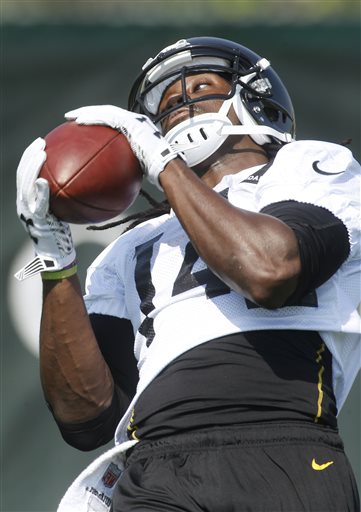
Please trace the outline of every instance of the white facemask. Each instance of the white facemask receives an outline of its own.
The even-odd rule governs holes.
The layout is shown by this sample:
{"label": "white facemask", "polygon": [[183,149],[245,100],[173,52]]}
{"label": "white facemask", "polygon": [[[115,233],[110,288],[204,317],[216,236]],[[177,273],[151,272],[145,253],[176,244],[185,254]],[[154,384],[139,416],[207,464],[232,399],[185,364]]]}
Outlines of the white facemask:
{"label": "white facemask", "polygon": [[[289,133],[281,133],[270,127],[262,125],[258,125],[248,112],[242,103],[240,93],[242,86],[237,84],[235,93],[233,97],[224,101],[219,111],[215,113],[205,113],[188,119],[180,123],[170,130],[165,136],[166,140],[175,148],[183,152],[189,166],[192,167],[204,161],[219,149],[229,135],[250,135],[255,142],[260,145],[270,142],[270,138],[266,135],[271,135],[284,142],[291,142],[293,139]],[[241,125],[233,125],[227,115],[232,105],[236,113]]]}

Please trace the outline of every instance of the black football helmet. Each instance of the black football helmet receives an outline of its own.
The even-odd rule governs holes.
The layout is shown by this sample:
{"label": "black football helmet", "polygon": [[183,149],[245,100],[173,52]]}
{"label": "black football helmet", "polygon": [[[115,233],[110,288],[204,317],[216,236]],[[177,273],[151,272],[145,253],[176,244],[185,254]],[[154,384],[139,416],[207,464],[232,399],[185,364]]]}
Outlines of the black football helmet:
{"label": "black football helmet", "polygon": [[[220,112],[202,114],[183,121],[170,130],[165,136],[170,143],[174,145],[185,154],[188,164],[192,166],[202,162],[218,149],[228,136],[234,134],[248,134],[257,144],[262,145],[272,142],[280,145],[293,141],[295,136],[295,123],[294,110],[287,90],[267,59],[261,57],[244,46],[229,40],[213,37],[196,37],[181,40],[165,48],[154,58],[150,58],[143,67],[130,92],[128,106],[129,110],[147,115],[161,128],[160,122],[173,111],[193,103],[213,99],[224,99]],[[194,99],[187,98],[185,87],[185,77],[190,74],[207,73],[219,73],[230,82],[231,88],[229,94],[213,94]],[[169,85],[180,78],[183,84],[182,101],[159,113],[159,105],[164,92]],[[226,115],[232,105],[239,120],[239,125],[233,125]]]}

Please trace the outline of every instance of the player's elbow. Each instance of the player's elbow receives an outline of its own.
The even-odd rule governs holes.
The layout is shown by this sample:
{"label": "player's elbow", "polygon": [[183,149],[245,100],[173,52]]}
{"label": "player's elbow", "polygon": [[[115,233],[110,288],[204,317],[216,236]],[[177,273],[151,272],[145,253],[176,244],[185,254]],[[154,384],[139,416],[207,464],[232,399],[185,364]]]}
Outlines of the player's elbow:
{"label": "player's elbow", "polygon": [[66,443],[75,448],[82,451],[89,451],[94,450],[106,444],[113,439],[116,428],[124,411],[124,405],[121,401],[119,394],[115,391],[110,405],[106,408],[100,411],[98,415],[90,419],[84,421],[71,423],[59,421],[52,411],[55,420],[62,436]]}
{"label": "player's elbow", "polygon": [[106,444],[112,440],[114,436],[114,430],[98,431],[94,431],[80,432],[70,431],[59,426],[59,429],[63,439],[67,444],[76,449],[80,451],[87,452],[92,451]]}
{"label": "player's elbow", "polygon": [[252,286],[249,291],[249,298],[255,303],[261,307],[267,309],[276,309],[284,306],[287,301],[296,289],[298,278],[298,274],[292,274],[285,277],[284,275],[276,277],[277,276],[270,276],[269,280],[265,278],[259,281]]}

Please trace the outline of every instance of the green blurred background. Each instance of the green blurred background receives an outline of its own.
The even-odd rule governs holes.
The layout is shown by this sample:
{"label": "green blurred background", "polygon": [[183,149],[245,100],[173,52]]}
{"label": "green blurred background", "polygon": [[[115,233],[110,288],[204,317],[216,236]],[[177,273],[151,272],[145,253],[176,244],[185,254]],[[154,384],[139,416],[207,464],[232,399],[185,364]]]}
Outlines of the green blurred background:
{"label": "green blurred background", "polygon": [[[38,372],[37,339],[41,302],[41,288],[37,277],[18,284],[12,276],[14,272],[27,261],[33,251],[17,219],[15,207],[15,174],[18,161],[25,147],[37,136],[43,136],[63,120],[63,112],[82,105],[108,103],[126,106],[127,93],[142,64],[164,46],[187,36],[210,35],[234,39],[269,59],[286,84],[293,99],[296,112],[299,139],[319,139],[337,142],[352,138],[351,150],[360,160],[360,2],[334,1],[187,1],[65,1],[3,1],[1,5],[1,282],[2,291],[1,312],[1,512],[53,512],[66,488],[77,475],[102,449],[92,453],[81,453],[67,446],[62,440],[42,398]],[[360,486],[360,378],[359,376],[340,415],[339,425],[350,460]],[[86,267],[104,245],[118,234],[117,229],[99,233],[86,231],[84,227],[74,226],[73,232],[81,265],[81,276],[84,277]],[[139,198],[129,212],[144,208],[144,204]],[[147,190],[160,199],[158,191],[146,185]]]}

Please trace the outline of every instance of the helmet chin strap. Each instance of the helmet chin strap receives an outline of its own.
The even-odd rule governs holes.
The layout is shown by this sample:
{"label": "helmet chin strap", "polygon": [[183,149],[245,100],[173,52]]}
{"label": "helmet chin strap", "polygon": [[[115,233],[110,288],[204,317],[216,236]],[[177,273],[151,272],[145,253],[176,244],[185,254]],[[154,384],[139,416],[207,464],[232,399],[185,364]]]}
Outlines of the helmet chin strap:
{"label": "helmet chin strap", "polygon": [[[188,165],[192,167],[202,162],[215,153],[224,142],[229,135],[250,135],[257,144],[262,145],[270,141],[267,135],[273,136],[285,143],[293,141],[292,136],[288,133],[282,133],[270,127],[262,125],[257,125],[243,106],[241,101],[240,94],[241,86],[237,85],[236,91],[233,97],[224,101],[219,111],[215,113],[207,113],[196,116],[183,121],[170,130],[165,136],[166,139],[176,150],[184,153]],[[232,105],[233,106],[241,125],[233,125],[227,115]]]}
{"label": "helmet chin strap", "polygon": [[[286,132],[282,133],[270,127],[262,125],[252,125],[254,126],[246,125],[233,125],[231,126],[224,126],[221,132],[223,136],[224,135],[235,135],[239,134],[256,135],[269,135],[274,137],[285,143],[289,143],[295,140],[290,134]],[[256,137],[250,137],[254,140]]]}

